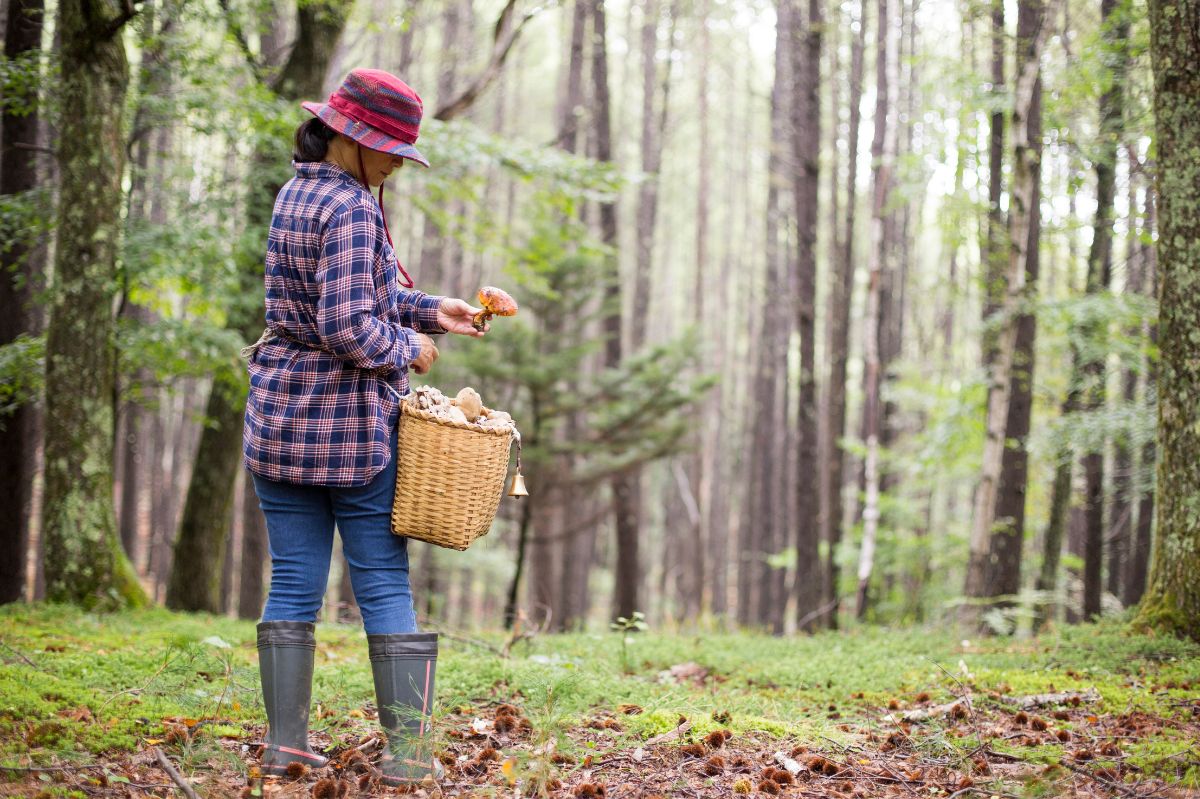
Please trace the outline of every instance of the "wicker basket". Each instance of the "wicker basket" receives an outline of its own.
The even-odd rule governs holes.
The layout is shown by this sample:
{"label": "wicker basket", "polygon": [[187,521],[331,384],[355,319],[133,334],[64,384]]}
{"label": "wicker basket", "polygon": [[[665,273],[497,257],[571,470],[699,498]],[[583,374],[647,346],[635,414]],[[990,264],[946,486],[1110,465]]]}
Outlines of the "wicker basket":
{"label": "wicker basket", "polygon": [[395,534],[462,551],[467,549],[474,540],[487,534],[494,519],[503,490],[514,434],[512,429],[490,430],[442,419],[407,402],[401,402],[398,445],[397,482],[392,517],[392,530]]}

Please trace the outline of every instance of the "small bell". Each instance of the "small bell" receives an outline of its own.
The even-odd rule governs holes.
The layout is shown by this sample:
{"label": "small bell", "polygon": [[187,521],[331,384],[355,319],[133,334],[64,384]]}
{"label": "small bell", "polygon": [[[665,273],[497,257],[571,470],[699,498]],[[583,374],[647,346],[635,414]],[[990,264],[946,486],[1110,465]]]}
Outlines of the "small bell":
{"label": "small bell", "polygon": [[526,497],[529,495],[525,485],[523,475],[518,471],[513,477],[507,494],[511,497]]}

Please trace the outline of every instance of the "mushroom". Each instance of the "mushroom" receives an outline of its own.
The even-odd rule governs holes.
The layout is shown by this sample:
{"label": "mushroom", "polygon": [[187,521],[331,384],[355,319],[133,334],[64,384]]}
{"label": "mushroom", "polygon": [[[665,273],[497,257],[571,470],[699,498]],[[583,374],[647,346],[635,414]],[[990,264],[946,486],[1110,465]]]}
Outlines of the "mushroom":
{"label": "mushroom", "polygon": [[483,306],[483,310],[473,316],[472,322],[475,329],[482,331],[488,321],[494,316],[512,316],[516,315],[518,308],[516,301],[506,292],[496,287],[484,286],[479,291],[477,295],[479,303]]}
{"label": "mushroom", "polygon": [[471,387],[464,387],[457,395],[452,403],[458,407],[463,413],[468,422],[475,422],[478,418],[482,410],[482,403],[480,395]]}

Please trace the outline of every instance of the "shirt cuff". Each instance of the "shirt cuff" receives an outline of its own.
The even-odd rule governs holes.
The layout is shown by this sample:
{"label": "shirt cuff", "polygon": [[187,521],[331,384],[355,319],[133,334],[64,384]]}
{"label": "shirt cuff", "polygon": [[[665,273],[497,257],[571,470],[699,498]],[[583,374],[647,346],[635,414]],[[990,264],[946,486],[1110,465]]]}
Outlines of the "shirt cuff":
{"label": "shirt cuff", "polygon": [[401,327],[399,330],[403,339],[401,345],[404,349],[404,353],[406,359],[402,366],[395,365],[404,370],[410,369],[412,364],[421,355],[421,343],[416,331],[411,328],[405,328]]}
{"label": "shirt cuff", "polygon": [[426,296],[417,302],[415,330],[427,334],[440,334],[448,332],[438,322],[438,309],[445,296]]}

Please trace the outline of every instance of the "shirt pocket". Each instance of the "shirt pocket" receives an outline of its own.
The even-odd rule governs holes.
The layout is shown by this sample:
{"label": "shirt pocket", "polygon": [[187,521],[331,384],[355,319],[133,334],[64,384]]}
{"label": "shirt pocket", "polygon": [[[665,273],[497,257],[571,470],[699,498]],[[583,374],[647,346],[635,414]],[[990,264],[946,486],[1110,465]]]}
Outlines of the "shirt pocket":
{"label": "shirt pocket", "polygon": [[397,260],[394,250],[390,244],[384,241],[381,248],[375,271],[376,311],[380,318],[390,321],[395,321],[398,317],[399,296],[401,289],[398,278]]}

